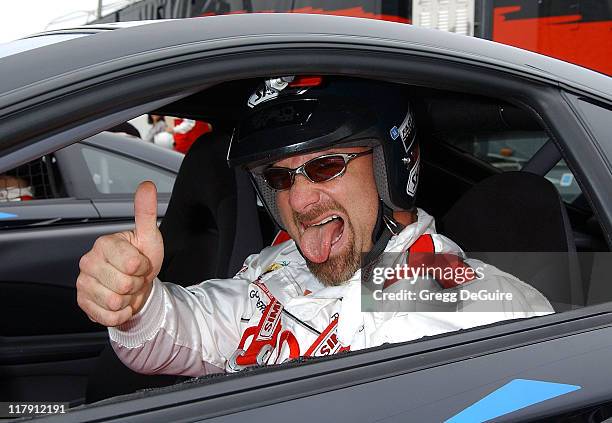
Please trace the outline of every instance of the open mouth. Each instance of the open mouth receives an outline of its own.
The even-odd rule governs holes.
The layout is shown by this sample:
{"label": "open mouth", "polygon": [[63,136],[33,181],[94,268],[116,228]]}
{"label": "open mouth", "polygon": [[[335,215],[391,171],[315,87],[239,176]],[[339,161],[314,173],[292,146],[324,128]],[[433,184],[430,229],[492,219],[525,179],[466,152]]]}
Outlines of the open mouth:
{"label": "open mouth", "polygon": [[344,218],[337,214],[330,214],[314,221],[301,223],[302,233],[300,239],[300,248],[305,257],[311,261],[317,263],[325,262],[329,257],[333,250],[337,249],[343,236],[345,223]]}
{"label": "open mouth", "polygon": [[338,240],[339,241],[342,236],[343,232],[344,221],[340,216],[336,215],[332,215],[328,217],[327,217],[320,221],[309,226],[314,227],[320,227],[329,223],[331,223],[335,221],[339,221],[341,224],[341,229],[335,238],[334,237],[331,244],[335,244]]}

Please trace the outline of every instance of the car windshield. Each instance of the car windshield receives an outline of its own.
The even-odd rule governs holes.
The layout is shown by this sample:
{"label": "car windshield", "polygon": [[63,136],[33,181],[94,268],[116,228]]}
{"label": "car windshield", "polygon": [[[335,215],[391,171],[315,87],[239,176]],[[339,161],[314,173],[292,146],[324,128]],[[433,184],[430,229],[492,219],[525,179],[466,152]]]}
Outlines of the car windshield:
{"label": "car windshield", "polygon": [[23,52],[41,47],[57,43],[90,35],[92,33],[72,33],[68,34],[54,34],[21,39],[6,43],[0,45],[0,58],[6,57]]}

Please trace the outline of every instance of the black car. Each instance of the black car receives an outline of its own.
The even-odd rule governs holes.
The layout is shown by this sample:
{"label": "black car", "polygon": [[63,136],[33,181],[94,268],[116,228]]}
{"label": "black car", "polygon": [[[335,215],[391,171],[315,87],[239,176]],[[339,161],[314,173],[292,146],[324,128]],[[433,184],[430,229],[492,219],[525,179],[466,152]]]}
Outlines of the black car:
{"label": "black car", "polygon": [[[534,284],[554,305],[556,314],[492,325],[328,357],[248,370],[239,374],[193,379],[158,389],[133,390],[167,384],[151,379],[129,386],[120,370],[107,364],[105,332],[70,326],[79,311],[75,303],[55,302],[56,297],[71,298],[48,288],[44,297],[32,303],[26,273],[41,259],[22,250],[10,257],[11,279],[2,281],[3,320],[0,349],[0,399],[8,401],[64,401],[73,406],[66,415],[47,417],[51,421],[92,421],[120,419],[134,421],[279,421],[476,421],[495,420],[602,421],[612,415],[612,371],[608,364],[612,349],[612,289],[609,278],[612,232],[612,81],[606,76],[550,58],[478,39],[374,20],[310,15],[259,14],[211,17],[151,23],[142,26],[81,28],[44,34],[29,39],[30,44],[51,44],[3,57],[0,63],[0,172],[4,172],[144,113],[207,120],[219,138],[185,158],[176,183],[189,187],[187,198],[172,198],[162,226],[172,236],[164,271],[169,281],[186,282],[214,276],[230,277],[245,257],[267,243],[275,231],[258,207],[247,177],[224,167],[226,142],[243,110],[254,81],[272,75],[341,75],[389,81],[410,88],[422,143],[422,180],[417,202],[437,219],[440,231],[459,243],[470,254],[484,254],[489,262]],[[580,190],[562,199],[546,177],[560,162]],[[508,151],[502,141],[538,139],[538,147]],[[498,154],[504,158],[521,155],[510,170],[490,162]],[[21,245],[6,231],[1,233],[2,252]],[[555,255],[557,280],[545,277],[548,253]],[[105,384],[105,395],[88,395],[99,382]],[[61,310],[71,310],[47,326],[43,323]],[[77,263],[66,264],[66,274],[77,272]],[[48,249],[47,255],[59,254],[64,244]],[[33,227],[33,237],[47,228]],[[64,279],[66,291],[74,280]],[[179,280],[168,276],[186,272]]]}

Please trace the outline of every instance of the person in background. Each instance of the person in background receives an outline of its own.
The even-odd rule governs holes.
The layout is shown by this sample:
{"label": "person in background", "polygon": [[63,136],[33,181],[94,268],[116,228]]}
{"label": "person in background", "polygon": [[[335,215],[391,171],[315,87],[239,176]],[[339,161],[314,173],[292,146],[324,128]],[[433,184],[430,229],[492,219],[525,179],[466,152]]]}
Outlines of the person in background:
{"label": "person in background", "polygon": [[151,142],[151,143],[155,142],[155,137],[159,134],[165,132],[168,126],[166,123],[164,116],[152,114],[147,114],[147,122],[152,126],[144,137],[144,141]]}
{"label": "person in background", "polygon": [[27,181],[21,178],[5,174],[0,174],[0,202],[19,201],[33,200],[34,196],[34,192],[33,187],[30,186]]}
{"label": "person in background", "polygon": [[206,122],[189,119],[182,119],[179,118],[175,119],[173,128],[168,127],[166,131],[174,135],[174,149],[179,152],[186,154],[190,147],[198,138],[204,134],[212,131],[212,125]]}
{"label": "person in background", "polygon": [[109,132],[123,134],[139,138],[141,137],[140,132],[131,123],[127,122],[124,122],[120,124],[107,130]]}

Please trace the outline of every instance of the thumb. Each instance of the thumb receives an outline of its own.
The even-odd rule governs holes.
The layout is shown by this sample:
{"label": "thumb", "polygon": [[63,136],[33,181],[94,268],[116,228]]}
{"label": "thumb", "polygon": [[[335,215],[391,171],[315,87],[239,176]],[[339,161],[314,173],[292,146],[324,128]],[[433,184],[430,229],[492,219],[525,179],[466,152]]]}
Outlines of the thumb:
{"label": "thumb", "polygon": [[140,184],[137,189],[134,200],[135,230],[136,239],[140,242],[145,242],[156,236],[158,230],[157,225],[157,193],[155,185],[149,181],[145,181]]}
{"label": "thumb", "polygon": [[146,276],[147,281],[152,281],[160,271],[164,256],[162,235],[157,226],[157,193],[155,185],[151,181],[141,182],[137,189],[134,200],[135,225],[134,236],[134,244],[140,251],[145,256],[149,259],[151,266],[150,271]]}

